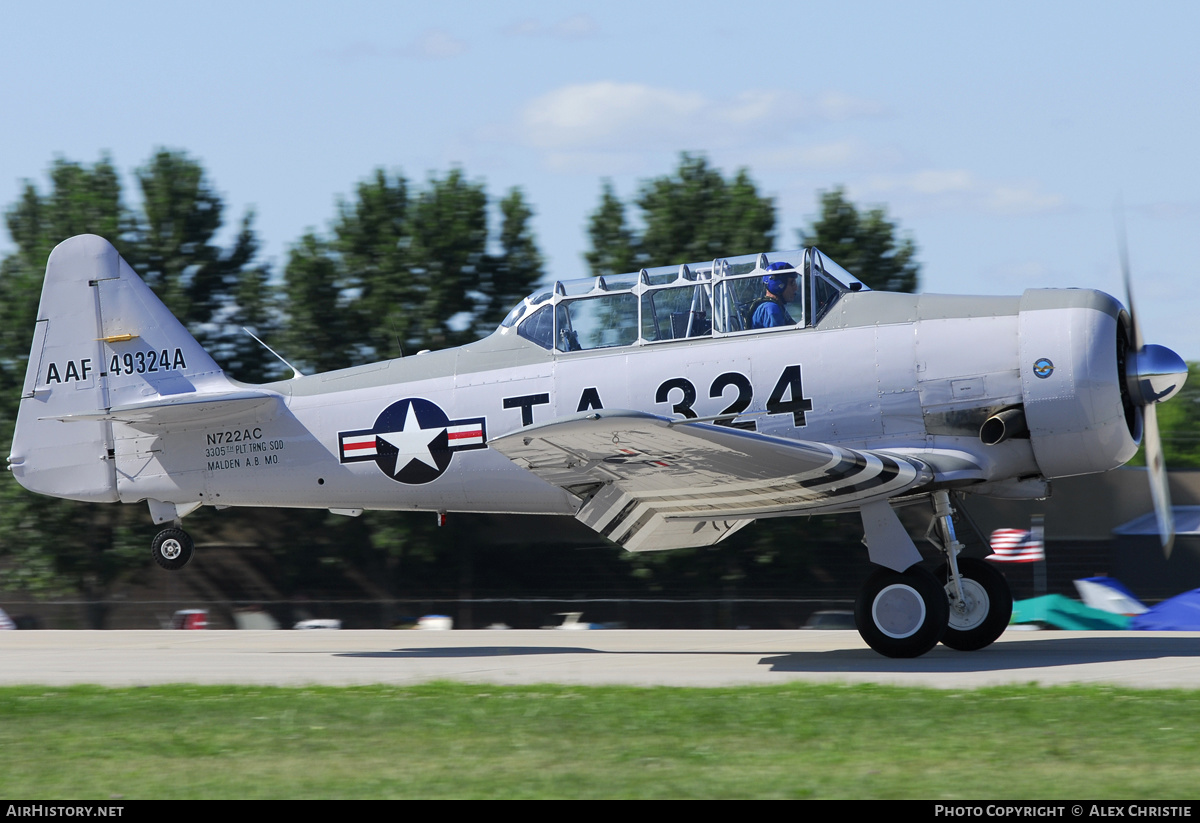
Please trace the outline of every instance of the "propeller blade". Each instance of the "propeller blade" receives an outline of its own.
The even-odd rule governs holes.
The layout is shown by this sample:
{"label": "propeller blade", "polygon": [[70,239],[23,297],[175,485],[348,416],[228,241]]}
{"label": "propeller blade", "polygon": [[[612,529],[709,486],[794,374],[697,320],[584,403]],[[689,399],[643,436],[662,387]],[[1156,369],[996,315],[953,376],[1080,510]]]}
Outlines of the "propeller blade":
{"label": "propeller blade", "polygon": [[1118,201],[1115,217],[1121,267],[1132,328],[1131,357],[1127,360],[1125,377],[1133,399],[1143,408],[1143,442],[1150,486],[1160,540],[1165,557],[1169,559],[1175,535],[1175,528],[1167,474],[1155,406],[1178,392],[1187,376],[1187,364],[1174,352],[1162,346],[1145,345],[1133,302],[1131,268],[1129,263],[1122,204]]}
{"label": "propeller blade", "polygon": [[1136,314],[1134,310],[1131,269],[1129,261],[1122,204],[1118,203],[1115,213],[1115,222],[1118,239],[1119,255],[1126,296],[1126,303],[1130,316],[1133,336],[1132,347],[1135,352],[1142,349],[1144,342]]}
{"label": "propeller blade", "polygon": [[1175,527],[1166,469],[1158,426],[1155,406],[1151,404],[1144,407],[1144,444],[1148,474],[1161,544],[1166,558],[1170,559],[1175,533]]}

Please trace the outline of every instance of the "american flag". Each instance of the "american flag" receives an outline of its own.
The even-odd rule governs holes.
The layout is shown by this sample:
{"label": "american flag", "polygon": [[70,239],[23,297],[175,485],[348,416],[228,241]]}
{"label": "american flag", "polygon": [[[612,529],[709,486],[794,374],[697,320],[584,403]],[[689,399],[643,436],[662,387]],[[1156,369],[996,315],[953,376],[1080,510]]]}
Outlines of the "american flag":
{"label": "american flag", "polygon": [[1034,537],[1030,530],[1014,529],[1000,529],[992,532],[990,539],[990,546],[994,554],[990,555],[985,559],[1000,562],[1033,562],[1045,560],[1044,544],[1040,537]]}

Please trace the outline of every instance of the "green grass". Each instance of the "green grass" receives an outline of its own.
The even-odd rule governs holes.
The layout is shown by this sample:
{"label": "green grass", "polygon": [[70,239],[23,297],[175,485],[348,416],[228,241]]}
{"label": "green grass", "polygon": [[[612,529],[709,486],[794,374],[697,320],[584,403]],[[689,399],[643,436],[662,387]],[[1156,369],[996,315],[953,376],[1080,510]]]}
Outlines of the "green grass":
{"label": "green grass", "polygon": [[586,687],[495,687],[443,683],[411,687],[283,688],[173,686],[130,689],[18,687],[0,688],[0,796],[27,799],[258,798],[921,798],[931,799],[1200,798],[1200,692],[1083,688],[1008,687],[966,691],[801,684],[776,687],[713,689]]}

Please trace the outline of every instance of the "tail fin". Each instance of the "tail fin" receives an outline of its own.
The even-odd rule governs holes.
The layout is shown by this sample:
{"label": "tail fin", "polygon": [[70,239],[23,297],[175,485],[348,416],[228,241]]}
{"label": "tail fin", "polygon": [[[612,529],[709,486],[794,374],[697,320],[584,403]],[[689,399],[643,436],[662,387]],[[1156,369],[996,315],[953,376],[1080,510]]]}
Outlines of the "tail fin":
{"label": "tail fin", "polygon": [[230,385],[218,366],[105,239],[83,234],[60,243],[49,257],[9,462],[16,479],[28,490],[59,497],[94,502],[114,502],[118,499],[112,421],[103,417],[113,408],[208,390],[227,389]]}

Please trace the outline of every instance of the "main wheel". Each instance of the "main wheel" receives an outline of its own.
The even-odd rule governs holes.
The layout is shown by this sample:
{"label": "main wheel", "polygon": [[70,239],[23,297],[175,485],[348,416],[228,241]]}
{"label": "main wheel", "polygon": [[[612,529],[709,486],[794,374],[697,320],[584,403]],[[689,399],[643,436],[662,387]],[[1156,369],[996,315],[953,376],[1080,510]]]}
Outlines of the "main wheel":
{"label": "main wheel", "polygon": [[941,642],[948,647],[961,651],[971,651],[981,649],[993,643],[1007,627],[1012,614],[1012,596],[1006,580],[1000,572],[983,560],[959,557],[958,564],[965,602],[957,602],[955,589],[950,578],[948,565],[943,575],[950,608],[948,628]]}
{"label": "main wheel", "polygon": [[922,567],[915,565],[902,573],[885,568],[878,568],[863,585],[855,605],[855,619],[859,633],[871,648],[886,656],[896,658],[917,657],[929,651],[942,639],[947,627],[949,604],[943,588],[932,574]]}
{"label": "main wheel", "polygon": [[188,534],[180,529],[170,528],[162,531],[157,534],[152,542],[152,555],[155,562],[163,568],[172,571],[180,569],[190,561],[194,553],[194,543]]}

